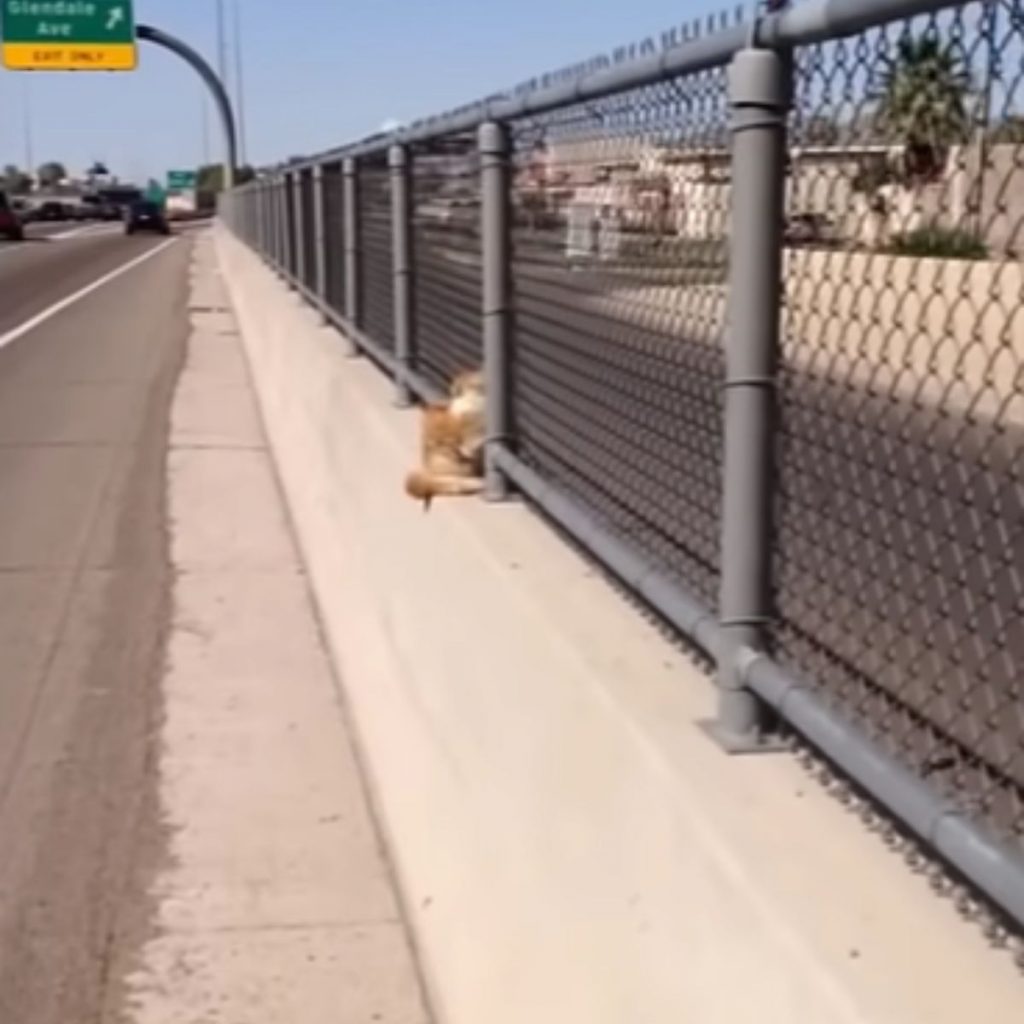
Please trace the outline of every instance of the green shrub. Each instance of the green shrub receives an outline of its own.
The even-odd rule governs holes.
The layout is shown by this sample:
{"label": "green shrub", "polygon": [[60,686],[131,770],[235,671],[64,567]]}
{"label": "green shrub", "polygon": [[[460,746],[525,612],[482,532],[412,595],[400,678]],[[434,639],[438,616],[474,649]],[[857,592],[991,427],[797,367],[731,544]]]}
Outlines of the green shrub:
{"label": "green shrub", "polygon": [[972,232],[958,228],[948,228],[932,226],[922,228],[893,237],[888,249],[892,254],[908,256],[974,260],[988,258],[988,249],[982,239]]}

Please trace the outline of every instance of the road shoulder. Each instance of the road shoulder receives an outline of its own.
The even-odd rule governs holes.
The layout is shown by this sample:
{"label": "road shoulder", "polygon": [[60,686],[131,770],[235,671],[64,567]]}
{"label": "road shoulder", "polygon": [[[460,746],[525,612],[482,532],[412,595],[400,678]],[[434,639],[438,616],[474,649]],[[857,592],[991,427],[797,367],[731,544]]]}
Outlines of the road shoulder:
{"label": "road shoulder", "polygon": [[126,983],[125,1017],[137,1024],[219,1019],[258,1024],[288,1021],[328,1024],[341,1020],[420,1024],[428,1020],[413,955],[379,839],[258,415],[239,338],[214,266],[212,242],[207,233],[195,245],[190,312],[193,327],[173,409],[168,475],[174,615],[168,641],[159,768],[161,805],[170,836],[167,865],[152,884],[157,920]]}

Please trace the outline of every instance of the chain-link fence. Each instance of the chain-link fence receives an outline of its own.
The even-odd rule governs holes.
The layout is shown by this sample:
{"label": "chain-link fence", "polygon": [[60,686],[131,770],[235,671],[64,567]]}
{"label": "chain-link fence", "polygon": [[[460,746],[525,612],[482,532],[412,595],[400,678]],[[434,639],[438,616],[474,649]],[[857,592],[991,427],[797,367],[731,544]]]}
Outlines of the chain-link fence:
{"label": "chain-link fence", "polygon": [[721,462],[721,333],[725,308],[728,189],[720,174],[729,165],[725,69],[717,68],[513,123],[514,159],[512,258],[515,369],[514,410],[518,450],[526,462],[564,488],[709,604],[717,600]]}
{"label": "chain-link fence", "polygon": [[[1019,922],[1024,916],[1024,145],[1024,0],[938,3],[859,9],[802,0],[798,19],[771,12],[755,28],[735,15],[673,33],[655,62],[650,46],[616,61],[597,62],[342,153],[358,164],[358,231],[343,224],[344,186],[336,154],[324,169],[325,252],[327,303],[387,352],[393,348],[396,318],[388,146],[402,145],[409,161],[411,266],[410,363],[395,370],[415,392],[436,393],[459,370],[496,357],[510,415],[489,425],[497,466],[681,630],[695,637],[716,614],[720,624],[704,646],[716,657],[725,695],[750,691],[781,714]],[[509,145],[499,179],[490,179],[474,133],[483,123],[500,126]],[[344,239],[353,239],[361,282],[357,312],[346,308]],[[744,132],[761,133],[764,167],[738,164]],[[503,181],[502,211],[488,208],[486,181]],[[738,55],[755,54],[758,73],[744,80]],[[970,844],[944,838],[950,821],[967,830]],[[234,195],[228,216],[249,202],[244,188]],[[792,77],[792,96],[765,87]]]}
{"label": "chain-link fence", "polygon": [[414,363],[424,377],[442,389],[457,371],[481,364],[481,319],[480,162],[473,134],[436,139],[412,149],[412,245],[414,269]]}
{"label": "chain-link fence", "polygon": [[1024,148],[1022,63],[1022,5],[974,3],[800,51],[787,200],[792,245],[787,249],[774,539],[778,658],[799,670],[884,747],[1024,847],[1024,698],[1019,681],[1024,655],[1024,464],[1024,290]]}
{"label": "chain-link fence", "polygon": [[282,191],[281,201],[284,209],[284,267],[293,278],[297,274],[299,250],[298,243],[298,229],[295,198],[294,179],[289,179]]}
{"label": "chain-link fence", "polygon": [[344,313],[346,289],[344,246],[345,229],[344,216],[344,185],[341,163],[336,161],[324,165],[322,169],[324,250],[324,262],[325,300],[328,306],[340,313]]}
{"label": "chain-link fence", "polygon": [[301,281],[309,290],[316,287],[317,260],[316,251],[317,246],[313,173],[310,168],[299,175],[299,213],[303,227],[301,234],[302,248],[300,265]]}
{"label": "chain-link fence", "polygon": [[365,158],[360,164],[358,179],[358,250],[360,262],[359,287],[359,327],[386,349],[394,348],[394,289],[392,255],[393,240],[392,235],[391,200],[387,155],[385,151]]}

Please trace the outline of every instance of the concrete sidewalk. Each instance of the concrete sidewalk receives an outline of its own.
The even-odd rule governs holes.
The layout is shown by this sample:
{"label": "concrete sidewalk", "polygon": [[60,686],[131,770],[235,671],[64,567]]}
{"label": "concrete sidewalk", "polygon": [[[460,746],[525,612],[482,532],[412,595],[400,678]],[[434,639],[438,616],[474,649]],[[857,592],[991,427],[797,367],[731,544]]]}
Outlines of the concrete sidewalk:
{"label": "concrete sidewalk", "polygon": [[174,405],[169,470],[175,614],[169,642],[160,770],[163,811],[171,836],[171,856],[155,887],[157,927],[128,983],[130,1019],[141,1024],[337,1024],[341,1023],[422,1024],[429,1019],[388,865],[383,856],[334,677],[325,651],[266,445],[236,327],[214,264],[212,238],[204,233],[194,247],[190,305],[193,330]]}

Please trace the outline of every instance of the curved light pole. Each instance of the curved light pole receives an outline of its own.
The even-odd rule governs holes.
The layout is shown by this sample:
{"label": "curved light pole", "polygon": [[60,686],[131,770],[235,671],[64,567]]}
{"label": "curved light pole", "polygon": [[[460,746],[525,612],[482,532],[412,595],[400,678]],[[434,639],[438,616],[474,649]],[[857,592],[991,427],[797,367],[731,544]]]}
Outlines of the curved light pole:
{"label": "curved light pole", "polygon": [[138,40],[150,42],[172,52],[190,64],[210,89],[221,118],[225,135],[226,151],[223,167],[223,186],[226,191],[234,186],[235,169],[237,165],[237,148],[235,120],[228,94],[220,78],[200,54],[178,38],[149,25],[140,24],[135,27]]}

